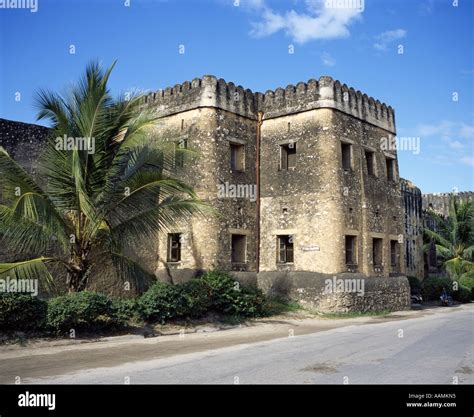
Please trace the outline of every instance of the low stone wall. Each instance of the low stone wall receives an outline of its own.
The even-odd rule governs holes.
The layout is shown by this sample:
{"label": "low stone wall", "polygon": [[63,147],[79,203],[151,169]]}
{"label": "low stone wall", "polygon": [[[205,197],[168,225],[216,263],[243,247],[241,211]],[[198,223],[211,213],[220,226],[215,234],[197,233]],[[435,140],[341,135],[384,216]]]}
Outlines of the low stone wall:
{"label": "low stone wall", "polygon": [[268,296],[280,296],[297,300],[303,305],[317,310],[321,312],[363,312],[387,310],[392,311],[406,310],[410,308],[410,288],[407,278],[403,276],[393,277],[367,277],[361,274],[352,274],[346,273],[335,275],[329,275],[310,272],[259,272],[258,277],[258,285]]}
{"label": "low stone wall", "polygon": [[[330,275],[312,272],[288,272],[284,271],[266,272],[240,272],[231,271],[227,272],[237,281],[244,286],[258,286],[269,296],[276,296],[296,300],[304,306],[323,312],[364,312],[389,310],[394,311],[406,310],[410,308],[410,287],[406,276],[384,277],[367,277],[363,274],[349,273]],[[177,269],[168,271],[160,271],[158,279],[176,284],[185,282],[205,272],[188,269]]]}

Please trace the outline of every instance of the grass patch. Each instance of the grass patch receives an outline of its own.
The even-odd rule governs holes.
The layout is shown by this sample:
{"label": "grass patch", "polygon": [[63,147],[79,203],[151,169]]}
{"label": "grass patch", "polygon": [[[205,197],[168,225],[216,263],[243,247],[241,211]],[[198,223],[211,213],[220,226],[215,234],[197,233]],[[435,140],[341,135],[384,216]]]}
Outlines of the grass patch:
{"label": "grass patch", "polygon": [[363,317],[384,316],[385,316],[391,313],[391,311],[387,310],[384,310],[380,311],[358,312],[352,312],[330,313],[319,313],[323,318],[332,319],[347,319]]}
{"label": "grass patch", "polygon": [[265,305],[264,312],[264,316],[270,316],[282,314],[302,310],[303,307],[296,301],[283,299],[283,298],[276,297],[268,299]]}

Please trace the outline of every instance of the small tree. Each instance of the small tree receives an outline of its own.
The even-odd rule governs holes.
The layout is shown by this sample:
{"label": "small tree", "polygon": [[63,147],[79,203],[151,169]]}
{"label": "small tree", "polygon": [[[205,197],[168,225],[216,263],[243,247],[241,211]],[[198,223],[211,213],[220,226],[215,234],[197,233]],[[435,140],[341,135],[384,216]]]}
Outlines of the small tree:
{"label": "small tree", "polygon": [[449,200],[449,213],[446,218],[437,214],[431,210],[427,213],[435,220],[436,227],[436,231],[425,228],[424,233],[425,242],[424,249],[426,253],[432,240],[436,246],[436,251],[450,277],[454,279],[459,279],[465,274],[474,271],[474,207],[473,203],[468,201],[460,202],[456,196],[452,195]]}
{"label": "small tree", "polygon": [[164,142],[150,136],[157,121],[151,110],[144,107],[142,98],[137,94],[127,97],[111,98],[107,85],[114,64],[104,72],[96,62],[87,66],[84,76],[66,97],[47,91],[40,91],[37,97],[39,109],[38,120],[44,119],[51,122],[52,128],[39,163],[39,175],[34,178],[12,159],[4,149],[0,147],[0,183],[3,187],[4,202],[0,206],[0,233],[9,253],[15,254],[13,262],[0,264],[0,274],[21,278],[40,278],[51,284],[53,280],[49,266],[60,265],[64,271],[70,293],[86,289],[94,262],[110,259],[121,278],[134,282],[140,288],[153,276],[127,254],[138,242],[154,238],[157,231],[165,229],[176,222],[190,217],[204,208],[191,187],[176,179],[172,159]]}

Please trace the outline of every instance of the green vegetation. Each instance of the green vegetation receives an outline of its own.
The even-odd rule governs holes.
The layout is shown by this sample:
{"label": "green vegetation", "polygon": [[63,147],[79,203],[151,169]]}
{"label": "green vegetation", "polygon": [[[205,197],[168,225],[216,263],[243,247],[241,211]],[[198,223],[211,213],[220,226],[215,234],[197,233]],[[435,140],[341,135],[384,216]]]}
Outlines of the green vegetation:
{"label": "green vegetation", "polygon": [[47,303],[33,296],[24,294],[8,293],[0,293],[0,330],[14,331],[40,330],[44,328],[46,319]]}
{"label": "green vegetation", "polygon": [[435,220],[437,228],[437,232],[424,228],[424,252],[428,252],[430,244],[433,240],[436,246],[437,256],[442,260],[443,265],[450,277],[454,280],[459,280],[466,274],[474,272],[474,204],[471,202],[460,202],[456,196],[451,196],[449,203],[449,214],[447,218],[442,217],[432,211],[429,212],[430,216]]}
{"label": "green vegetation", "polygon": [[470,290],[471,294],[471,299],[474,300],[474,271],[473,271],[463,274],[459,280],[459,284],[464,287]]}
{"label": "green vegetation", "polygon": [[87,67],[84,77],[64,96],[48,91],[40,91],[37,97],[38,119],[51,122],[51,131],[38,164],[38,174],[33,177],[16,162],[0,146],[0,184],[4,201],[0,205],[0,232],[3,242],[14,256],[12,262],[0,264],[0,275],[15,278],[35,278],[52,287],[56,279],[64,278],[70,293],[86,290],[90,279],[95,275],[95,268],[108,262],[114,266],[118,278],[133,283],[140,292],[155,277],[126,254],[142,242],[152,240],[157,232],[206,208],[190,187],[178,179],[170,145],[152,133],[157,121],[151,110],[142,106],[142,98],[138,93],[113,99],[107,85],[114,65],[104,71],[96,62]]}
{"label": "green vegetation", "polygon": [[184,284],[174,285],[157,281],[146,293],[136,299],[112,299],[103,294],[86,291],[77,292],[49,299],[47,302],[25,294],[0,294],[0,331],[39,330],[55,335],[66,334],[71,330],[82,333],[103,331],[121,328],[144,321],[148,323],[167,323],[172,319],[199,318],[209,313],[218,313],[224,321],[237,323],[249,317],[258,317],[268,314],[266,300],[262,292],[258,288],[241,286],[228,275],[221,272],[209,272]]}

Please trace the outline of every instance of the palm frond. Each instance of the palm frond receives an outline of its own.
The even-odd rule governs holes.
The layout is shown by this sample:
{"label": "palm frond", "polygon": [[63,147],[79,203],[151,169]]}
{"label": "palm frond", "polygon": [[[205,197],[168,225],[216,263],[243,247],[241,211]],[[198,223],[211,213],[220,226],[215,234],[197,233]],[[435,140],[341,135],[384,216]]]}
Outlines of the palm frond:
{"label": "palm frond", "polygon": [[37,258],[13,263],[0,263],[0,277],[8,277],[19,280],[27,280],[34,279],[43,283],[48,289],[52,289],[54,286],[54,280],[46,265],[49,262],[57,262],[57,259],[41,257]]}

